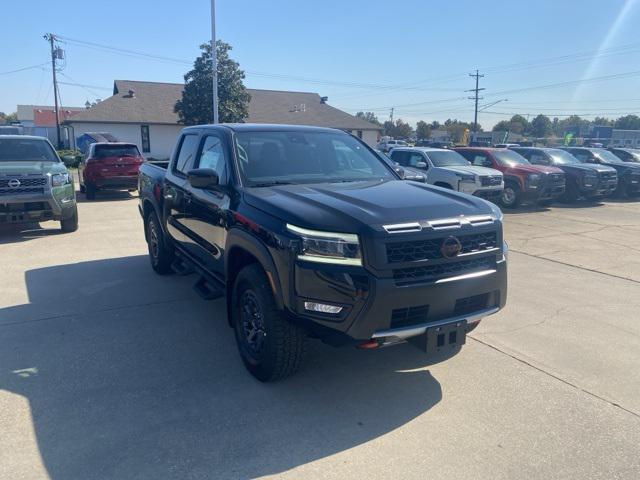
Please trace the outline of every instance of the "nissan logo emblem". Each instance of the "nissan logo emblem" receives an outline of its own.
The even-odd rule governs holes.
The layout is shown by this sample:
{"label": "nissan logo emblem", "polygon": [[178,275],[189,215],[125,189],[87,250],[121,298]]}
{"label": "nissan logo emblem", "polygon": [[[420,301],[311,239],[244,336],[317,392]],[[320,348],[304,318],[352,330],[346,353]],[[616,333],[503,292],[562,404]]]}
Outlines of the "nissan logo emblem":
{"label": "nissan logo emblem", "polygon": [[13,178],[8,181],[8,186],[11,188],[18,188],[21,184],[21,182],[17,179]]}
{"label": "nissan logo emblem", "polygon": [[442,256],[448,259],[454,258],[458,256],[462,251],[462,247],[461,243],[458,238],[452,236],[448,236],[442,243],[440,250]]}

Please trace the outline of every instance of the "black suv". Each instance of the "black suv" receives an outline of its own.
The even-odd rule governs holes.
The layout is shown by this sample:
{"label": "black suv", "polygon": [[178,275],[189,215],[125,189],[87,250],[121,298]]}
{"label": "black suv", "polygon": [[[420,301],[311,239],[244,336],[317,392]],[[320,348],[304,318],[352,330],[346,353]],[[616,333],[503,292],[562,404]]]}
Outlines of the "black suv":
{"label": "black suv", "polygon": [[636,163],[640,162],[640,150],[636,149],[628,148],[611,147],[607,149],[610,151],[624,162],[636,162]]}
{"label": "black suv", "polygon": [[504,307],[507,293],[506,247],[502,233],[502,215],[498,207],[480,199],[420,183],[402,181],[393,168],[358,138],[336,129],[275,125],[227,125],[185,127],[169,164],[144,163],[140,170],[140,205],[152,267],[159,273],[197,273],[196,289],[205,299],[226,298],[229,324],[234,328],[240,353],[248,371],[264,382],[292,375],[300,363],[306,337],[316,337],[332,345],[353,344],[367,349],[408,341],[425,350],[432,359],[443,360],[459,350],[467,333],[484,317]]}
{"label": "black suv", "polygon": [[608,166],[582,162],[566,151],[554,148],[514,147],[508,147],[512,150],[520,154],[533,164],[559,167],[565,173],[566,179],[565,193],[562,198],[569,202],[576,201],[580,196],[591,200],[610,195],[617,189],[617,173],[615,169]]}
{"label": "black suv", "polygon": [[640,165],[629,162],[624,162],[610,151],[603,148],[569,147],[562,147],[562,149],[569,152],[580,161],[586,163],[594,163],[609,166],[615,169],[618,175],[618,185],[616,191],[616,196],[622,196],[627,195],[632,196],[636,196],[640,194]]}

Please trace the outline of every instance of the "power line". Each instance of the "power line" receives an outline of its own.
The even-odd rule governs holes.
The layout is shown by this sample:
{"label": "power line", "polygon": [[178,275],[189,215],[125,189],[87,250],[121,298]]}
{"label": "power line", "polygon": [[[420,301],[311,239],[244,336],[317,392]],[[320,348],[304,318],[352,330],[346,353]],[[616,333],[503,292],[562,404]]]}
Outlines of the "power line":
{"label": "power line", "polygon": [[47,62],[39,64],[25,67],[24,67],[13,70],[2,72],[0,72],[0,75],[6,75],[20,72],[32,69],[41,68],[50,65],[51,62]]}

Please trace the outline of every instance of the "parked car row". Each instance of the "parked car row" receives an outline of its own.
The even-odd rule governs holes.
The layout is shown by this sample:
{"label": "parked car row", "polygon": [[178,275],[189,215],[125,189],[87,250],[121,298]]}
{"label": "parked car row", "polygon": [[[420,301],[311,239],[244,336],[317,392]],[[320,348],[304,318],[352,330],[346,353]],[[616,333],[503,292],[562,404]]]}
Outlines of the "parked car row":
{"label": "parked car row", "polygon": [[636,163],[640,154],[630,149],[615,149],[611,151],[601,148],[573,147],[545,148],[525,147],[512,144],[501,147],[456,147],[452,149],[441,149],[417,147],[394,147],[387,156],[415,180],[481,197],[502,205],[507,208],[513,208],[525,203],[549,205],[555,201],[574,202],[581,198],[593,200],[609,196],[636,196],[640,194],[640,163]]}

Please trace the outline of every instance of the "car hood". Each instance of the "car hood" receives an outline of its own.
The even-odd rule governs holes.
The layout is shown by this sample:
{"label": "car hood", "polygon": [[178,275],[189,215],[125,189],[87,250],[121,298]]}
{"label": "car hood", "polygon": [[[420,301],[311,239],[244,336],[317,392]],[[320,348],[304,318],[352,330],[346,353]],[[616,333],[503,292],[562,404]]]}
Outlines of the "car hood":
{"label": "car hood", "polygon": [[32,162],[24,161],[17,161],[13,162],[9,161],[0,161],[0,176],[23,175],[45,175],[49,173],[53,174],[58,173],[63,173],[67,172],[65,165],[60,162],[42,162],[36,161]]}
{"label": "car hood", "polygon": [[566,172],[587,173],[591,172],[594,173],[598,173],[611,172],[616,170],[604,165],[583,163],[581,164],[577,164],[572,164],[561,165],[557,168],[559,168]]}
{"label": "car hood", "polygon": [[488,203],[480,199],[449,190],[420,183],[395,180],[389,181],[310,184],[304,185],[286,185],[262,188],[251,188],[244,191],[245,199],[248,204],[278,218],[305,228],[350,233],[359,233],[368,226],[377,226],[386,224],[484,214],[491,214],[492,210]]}
{"label": "car hood", "polygon": [[436,167],[444,170],[453,171],[458,173],[467,174],[474,174],[480,176],[501,176],[502,174],[500,171],[490,168],[478,166],[454,166],[440,167]]}
{"label": "car hood", "polygon": [[636,174],[640,172],[640,164],[636,164],[629,162],[619,163],[611,163],[606,165],[616,169],[619,174],[632,173]]}
{"label": "car hood", "polygon": [[505,170],[505,173],[524,174],[531,174],[542,173],[546,174],[555,173],[564,173],[561,169],[551,166],[536,165],[530,164],[520,164],[510,167]]}

